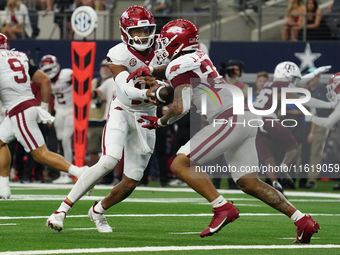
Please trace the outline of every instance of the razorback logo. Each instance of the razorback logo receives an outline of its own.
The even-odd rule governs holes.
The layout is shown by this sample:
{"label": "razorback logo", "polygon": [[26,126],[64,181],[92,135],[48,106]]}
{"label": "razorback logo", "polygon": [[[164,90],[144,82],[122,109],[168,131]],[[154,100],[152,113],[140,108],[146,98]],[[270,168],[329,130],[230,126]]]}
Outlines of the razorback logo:
{"label": "razorback logo", "polygon": [[138,119],[137,122],[139,123],[141,123],[146,122],[142,119]]}
{"label": "razorback logo", "polygon": [[170,72],[171,73],[179,69],[180,69],[180,65],[175,65],[171,67]]}

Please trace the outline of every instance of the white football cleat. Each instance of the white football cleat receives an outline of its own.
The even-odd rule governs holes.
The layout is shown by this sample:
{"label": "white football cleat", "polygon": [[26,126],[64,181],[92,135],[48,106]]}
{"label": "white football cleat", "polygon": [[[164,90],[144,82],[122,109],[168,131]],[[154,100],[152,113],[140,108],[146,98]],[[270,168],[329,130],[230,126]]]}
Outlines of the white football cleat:
{"label": "white football cleat", "polygon": [[50,228],[59,232],[63,229],[63,222],[66,216],[66,213],[64,211],[60,212],[56,211],[47,219],[46,224],[46,226],[50,227]]}
{"label": "white football cleat", "polygon": [[112,232],[112,229],[107,222],[106,218],[105,218],[104,214],[98,213],[94,211],[94,209],[95,205],[99,202],[96,201],[93,206],[89,209],[88,215],[90,219],[90,220],[94,222],[98,231],[99,232],[104,233],[108,233]]}
{"label": "white football cleat", "polygon": [[11,195],[11,191],[9,186],[5,185],[4,187],[0,187],[0,200],[2,199],[4,200],[9,199]]}

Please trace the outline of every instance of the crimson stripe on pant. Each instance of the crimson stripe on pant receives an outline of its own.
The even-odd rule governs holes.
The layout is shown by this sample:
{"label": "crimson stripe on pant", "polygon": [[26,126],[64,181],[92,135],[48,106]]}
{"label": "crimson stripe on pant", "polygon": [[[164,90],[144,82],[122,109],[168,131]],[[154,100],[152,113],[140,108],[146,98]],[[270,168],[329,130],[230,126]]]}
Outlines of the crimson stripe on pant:
{"label": "crimson stripe on pant", "polygon": [[[202,151],[202,148],[215,138],[216,136],[222,132],[228,124],[228,123],[224,124],[213,134],[213,135],[208,138],[199,146],[194,150],[193,154],[190,154],[191,158],[194,158],[193,160],[196,162],[200,160],[202,157],[206,155],[206,152],[209,152],[215,147],[231,133],[235,127],[235,125],[229,128],[227,132],[223,135],[216,141],[206,149]],[[237,116],[233,116],[233,123],[235,123],[236,122]],[[197,152],[201,152],[199,156],[195,158],[192,156],[199,153]]]}

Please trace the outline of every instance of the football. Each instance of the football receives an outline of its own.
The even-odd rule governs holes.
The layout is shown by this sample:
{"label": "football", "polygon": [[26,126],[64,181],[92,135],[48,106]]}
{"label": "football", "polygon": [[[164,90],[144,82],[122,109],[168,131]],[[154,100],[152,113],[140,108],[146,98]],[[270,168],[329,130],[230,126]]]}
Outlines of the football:
{"label": "football", "polygon": [[156,87],[152,90],[153,96],[154,94],[153,98],[157,103],[158,106],[163,106],[171,104],[173,101],[174,93],[174,89],[170,86],[161,85],[159,86],[154,86]]}

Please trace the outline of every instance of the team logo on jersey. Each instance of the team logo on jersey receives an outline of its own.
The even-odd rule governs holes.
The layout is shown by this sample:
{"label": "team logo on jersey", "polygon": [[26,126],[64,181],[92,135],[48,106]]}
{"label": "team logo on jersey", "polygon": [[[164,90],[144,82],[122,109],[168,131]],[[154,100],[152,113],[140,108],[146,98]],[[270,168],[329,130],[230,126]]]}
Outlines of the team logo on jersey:
{"label": "team logo on jersey", "polygon": [[130,59],[129,64],[132,68],[133,67],[137,64],[137,60],[135,58],[131,58],[133,59]]}
{"label": "team logo on jersey", "polygon": [[171,73],[179,69],[180,69],[180,65],[175,65],[171,67],[170,72]]}

